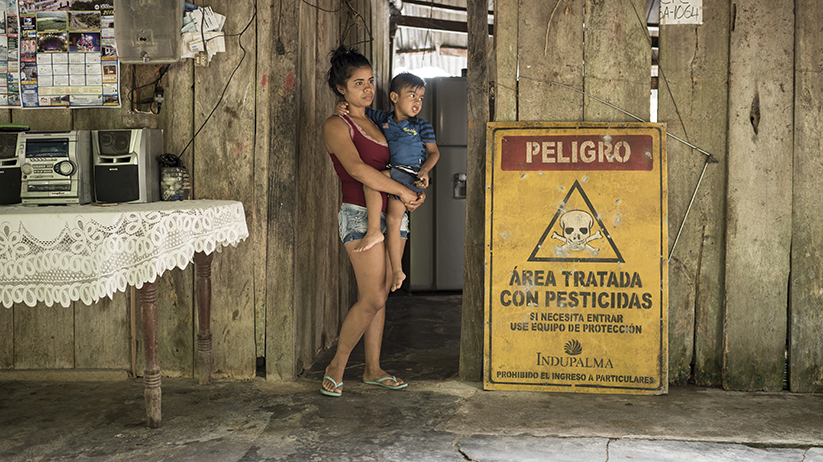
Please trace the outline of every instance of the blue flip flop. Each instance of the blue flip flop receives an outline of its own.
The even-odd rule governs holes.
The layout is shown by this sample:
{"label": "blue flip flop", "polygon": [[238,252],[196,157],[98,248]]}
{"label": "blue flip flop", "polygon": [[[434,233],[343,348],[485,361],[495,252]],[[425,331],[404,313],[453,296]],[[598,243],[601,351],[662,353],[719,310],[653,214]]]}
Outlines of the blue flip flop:
{"label": "blue flip flop", "polygon": [[[342,394],[342,392],[338,392],[330,391],[326,390],[322,385],[320,390],[322,394],[329,396],[336,397],[340,397]],[[329,380],[334,386],[335,390],[343,385],[343,382],[338,383],[333,379],[327,375],[324,375],[324,380]]]}
{"label": "blue flip flop", "polygon": [[394,382],[398,382],[395,376],[388,376],[374,381],[364,381],[365,384],[374,385],[390,389],[395,390],[401,389],[407,387],[408,383],[403,383],[399,385],[388,385],[383,382],[390,380]]}

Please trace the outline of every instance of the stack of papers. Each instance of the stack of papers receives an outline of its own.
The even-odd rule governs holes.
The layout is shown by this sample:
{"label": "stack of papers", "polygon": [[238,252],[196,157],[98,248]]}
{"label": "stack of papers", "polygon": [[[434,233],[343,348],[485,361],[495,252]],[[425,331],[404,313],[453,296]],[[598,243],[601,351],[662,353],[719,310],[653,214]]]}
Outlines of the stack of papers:
{"label": "stack of papers", "polygon": [[202,51],[208,53],[209,62],[216,53],[225,51],[225,45],[224,34],[222,30],[226,17],[214,12],[211,7],[201,7],[186,13],[183,21],[181,58],[193,58]]}

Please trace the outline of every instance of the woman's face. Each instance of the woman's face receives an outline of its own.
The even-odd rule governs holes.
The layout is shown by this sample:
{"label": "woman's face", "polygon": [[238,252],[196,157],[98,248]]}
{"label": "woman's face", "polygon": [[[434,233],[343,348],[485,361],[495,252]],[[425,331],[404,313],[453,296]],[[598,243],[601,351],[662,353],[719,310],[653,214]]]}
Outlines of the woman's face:
{"label": "woman's face", "polygon": [[362,67],[354,70],[351,76],[346,82],[345,87],[338,85],[338,90],[344,97],[347,102],[354,105],[365,107],[370,105],[374,97],[374,81],[373,72],[371,67]]}

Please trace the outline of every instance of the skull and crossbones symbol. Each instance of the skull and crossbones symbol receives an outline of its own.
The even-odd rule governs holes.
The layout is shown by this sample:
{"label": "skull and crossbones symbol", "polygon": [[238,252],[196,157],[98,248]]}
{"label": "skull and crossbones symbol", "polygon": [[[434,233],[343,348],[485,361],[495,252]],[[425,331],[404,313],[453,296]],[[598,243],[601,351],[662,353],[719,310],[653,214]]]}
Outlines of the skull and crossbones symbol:
{"label": "skull and crossbones symbol", "polygon": [[602,238],[600,231],[591,235],[591,228],[594,222],[592,216],[587,212],[580,210],[571,210],[563,214],[560,218],[559,222],[563,232],[562,236],[554,231],[551,237],[564,242],[564,244],[554,247],[555,254],[559,256],[568,256],[569,251],[577,252],[585,250],[594,256],[598,255],[600,249],[588,245],[593,240]]}

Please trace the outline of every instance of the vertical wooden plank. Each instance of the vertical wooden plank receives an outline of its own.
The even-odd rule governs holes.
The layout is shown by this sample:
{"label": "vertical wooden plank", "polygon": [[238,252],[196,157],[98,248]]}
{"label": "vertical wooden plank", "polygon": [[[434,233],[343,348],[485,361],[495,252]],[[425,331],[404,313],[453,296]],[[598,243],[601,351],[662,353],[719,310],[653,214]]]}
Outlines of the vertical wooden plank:
{"label": "vertical wooden plank", "polygon": [[0,369],[10,369],[14,367],[14,309],[0,306]]}
{"label": "vertical wooden plank", "polygon": [[118,369],[131,370],[130,325],[128,295],[123,293],[116,293],[112,299],[104,298],[90,306],[76,303],[75,318],[75,330],[76,334],[74,345],[75,368],[82,369]]}
{"label": "vertical wooden plank", "polygon": [[370,1],[371,8],[369,12],[373,38],[372,46],[373,54],[372,62],[375,69],[376,97],[372,107],[388,110],[390,109],[390,101],[388,98],[388,90],[391,79],[390,66],[389,36],[388,32],[389,28],[389,11],[388,2],[384,1]]}
{"label": "vertical wooden plank", "polygon": [[327,73],[329,66],[329,52],[336,46],[339,33],[339,23],[338,18],[329,14],[317,14],[316,37],[317,54],[314,73],[316,108],[313,112],[314,118],[314,127],[318,127],[317,135],[311,144],[314,153],[322,153],[323,160],[316,168],[314,175],[321,184],[334,185],[324,191],[324,200],[330,204],[318,231],[323,235],[325,240],[321,241],[320,247],[325,253],[324,259],[326,265],[318,269],[321,275],[321,280],[326,281],[327,298],[324,302],[324,311],[319,322],[321,326],[321,348],[328,348],[337,337],[341,319],[353,302],[352,290],[355,286],[353,276],[350,277],[351,267],[337,231],[337,211],[341,200],[340,181],[335,172],[326,151],[321,128],[326,118],[332,113],[337,97],[327,85]]}
{"label": "vertical wooden plank", "polygon": [[[255,322],[254,337],[256,358],[266,358],[266,301],[267,261],[266,242],[268,234],[268,161],[270,153],[271,130],[269,117],[255,117],[255,146],[253,162],[253,179],[254,195],[250,204],[244,204],[250,217],[250,235],[247,241],[257,251],[252,254],[254,272],[253,277]],[[256,114],[270,114],[272,101],[271,94],[273,90],[271,78],[272,68],[272,58],[276,55],[278,40],[282,43],[279,10],[275,11],[271,5],[259,4],[257,12],[256,57],[256,93],[255,98]]]}
{"label": "vertical wooden plank", "polygon": [[[556,82],[578,89],[583,89],[583,40],[584,0],[561,1],[520,0],[520,12],[529,12],[519,16],[518,46],[519,72],[520,77],[518,100],[520,121],[580,121],[583,115],[583,95],[570,89],[555,85],[549,82]],[[586,74],[590,72],[587,61]],[[625,27],[636,24],[636,20]]]}
{"label": "vertical wooden plank", "polygon": [[[195,68],[195,124],[198,128],[212,115],[195,141],[190,164],[193,172],[193,192],[195,198],[237,200],[249,205],[253,204],[253,174],[255,114],[256,64],[256,31],[253,20],[254,0],[229,1],[219,0],[209,5],[216,11],[227,16],[223,30],[229,35],[238,34],[251,22],[250,26],[242,36],[226,38],[226,52],[217,54],[206,68]],[[211,320],[214,354],[214,374],[243,378],[254,377],[256,370],[256,360],[254,334],[253,275],[253,246],[245,243],[215,255],[212,265],[212,301]]]}
{"label": "vertical wooden plank", "polygon": [[[644,0],[600,0],[586,3],[585,62],[585,91],[646,121],[649,121],[650,107],[651,52],[644,16]],[[613,121],[624,122],[636,122],[637,120],[598,101],[586,98],[584,104],[584,120],[603,122]]]}
{"label": "vertical wooden plank", "polygon": [[194,133],[193,123],[194,97],[193,87],[194,77],[194,65],[192,59],[187,59],[171,65],[166,76],[162,81],[166,92],[166,99],[159,115],[159,127],[164,130],[164,140],[165,152],[177,155],[183,154],[184,165],[190,168],[190,152],[183,153],[183,150],[189,142]]}
{"label": "vertical wooden plank", "polygon": [[517,121],[517,102],[518,84],[517,80],[518,60],[519,8],[519,0],[496,0],[494,7],[494,50],[496,61],[496,69],[494,93],[495,98],[494,115],[495,121]]}
{"label": "vertical wooden plank", "polygon": [[74,367],[74,303],[66,308],[59,305],[48,307],[43,303],[39,303],[34,307],[18,304],[14,305],[14,369],[58,369]]}
{"label": "vertical wooden plank", "polygon": [[823,176],[823,121],[820,116],[820,109],[823,104],[823,56],[820,52],[820,45],[823,41],[823,31],[819,28],[823,21],[823,6],[817,0],[797,0],[795,4],[795,22],[795,120],[792,219],[791,292],[789,369],[790,389],[794,392],[823,392],[823,344],[820,340],[820,333],[823,329],[823,285],[819,275],[823,274],[823,262],[820,257],[823,247],[823,216],[819,213],[820,181]]}
{"label": "vertical wooden plank", "polygon": [[489,104],[487,64],[488,36],[488,2],[484,0],[467,0],[468,56],[467,89],[468,111],[467,171],[474,173],[467,178],[466,227],[464,262],[464,280],[461,329],[460,376],[463,380],[478,381],[482,378],[484,321],[484,293],[485,189],[486,124],[489,120]]}
{"label": "vertical wooden plank", "polygon": [[[329,157],[322,151],[313,150],[313,140],[322,136],[322,130],[311,123],[315,120],[315,85],[299,85],[298,136],[299,161],[297,167],[297,229],[316,231],[311,233],[302,232],[296,234],[295,259],[296,263],[294,284],[295,346],[298,365],[309,365],[320,344],[324,289],[317,270],[323,265],[319,241],[328,230],[319,228],[318,224],[333,211],[323,200],[325,186],[317,182],[314,172],[317,167],[328,161],[321,156]],[[317,62],[315,27],[317,19],[316,9],[300,6],[298,15],[299,21],[298,82],[309,82]]]}
{"label": "vertical wooden plank", "polygon": [[[295,243],[297,219],[297,186],[298,126],[298,97],[300,89],[297,85],[299,42],[299,1],[284,1],[279,25],[285,50],[283,55],[274,54],[271,59],[270,86],[270,111],[267,115],[271,132],[268,161],[268,222],[267,248],[266,349],[266,377],[270,380],[292,380],[296,373],[295,344]],[[261,41],[267,40],[266,36],[261,36]]]}
{"label": "vertical wooden plank", "polygon": [[788,283],[791,242],[793,117],[792,78],[794,39],[794,1],[751,0],[746,2],[732,2],[732,19],[730,50],[729,131],[725,316],[724,387],[735,390],[779,390],[783,388],[786,346]]}
{"label": "vertical wooden plank", "polygon": [[[670,249],[674,242],[696,187],[700,186],[669,264],[669,378],[672,383],[683,384],[691,377],[700,385],[720,385],[722,362],[723,264],[725,221],[725,200],[727,100],[729,3],[724,0],[704,0],[703,25],[678,25],[660,26],[660,55],[658,121],[666,123],[668,132],[713,154],[718,163],[709,163],[701,180],[707,156],[671,138],[667,142],[668,157],[669,225]],[[689,366],[694,355],[694,372]]]}

